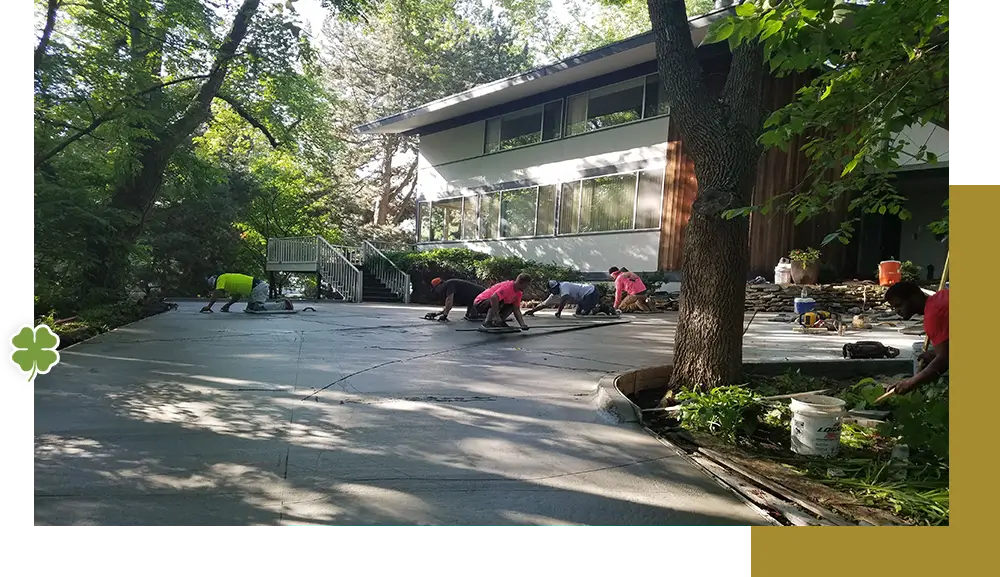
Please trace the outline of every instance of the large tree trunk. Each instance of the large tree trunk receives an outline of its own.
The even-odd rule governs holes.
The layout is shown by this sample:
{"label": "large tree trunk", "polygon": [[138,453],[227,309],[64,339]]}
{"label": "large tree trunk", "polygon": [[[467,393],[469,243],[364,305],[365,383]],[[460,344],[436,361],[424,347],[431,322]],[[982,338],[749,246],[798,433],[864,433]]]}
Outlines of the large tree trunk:
{"label": "large tree trunk", "polygon": [[[85,276],[91,284],[112,291],[119,288],[128,268],[129,256],[142,230],[146,214],[155,201],[162,187],[166,170],[172,155],[189,138],[196,128],[210,118],[212,100],[218,95],[237,50],[247,33],[250,21],[259,8],[260,0],[244,0],[223,43],[220,47],[207,78],[192,101],[178,118],[155,132],[155,136],[141,143],[137,169],[126,177],[114,190],[110,206],[120,218],[114,238],[92,239],[91,246],[96,261]],[[142,55],[148,48],[140,45],[137,54]]]}
{"label": "large tree trunk", "polygon": [[655,38],[658,69],[671,109],[671,117],[692,156],[699,188],[684,238],[682,273],[683,293],[676,336],[671,385],[712,387],[740,382],[742,374],[742,326],[748,258],[748,221],[744,218],[728,220],[723,217],[726,210],[750,204],[760,150],[757,142],[761,129],[761,88],[763,73],[763,59],[760,47],[755,42],[736,48],[728,77],[721,95],[712,94],[705,84],[691,36],[683,0],[647,0]]}

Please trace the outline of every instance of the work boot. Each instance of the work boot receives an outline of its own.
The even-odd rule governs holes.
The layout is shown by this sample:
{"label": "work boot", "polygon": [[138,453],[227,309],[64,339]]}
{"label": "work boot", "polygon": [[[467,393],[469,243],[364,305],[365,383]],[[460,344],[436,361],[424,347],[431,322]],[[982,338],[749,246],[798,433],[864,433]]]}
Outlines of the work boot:
{"label": "work boot", "polygon": [[228,304],[221,307],[220,311],[226,313],[230,312],[230,304],[229,306]]}

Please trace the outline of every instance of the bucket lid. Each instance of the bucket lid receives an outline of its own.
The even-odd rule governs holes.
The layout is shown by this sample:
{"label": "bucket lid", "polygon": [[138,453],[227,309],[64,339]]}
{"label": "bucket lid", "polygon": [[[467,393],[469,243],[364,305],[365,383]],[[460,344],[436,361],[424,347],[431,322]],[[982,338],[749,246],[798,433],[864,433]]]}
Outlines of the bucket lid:
{"label": "bucket lid", "polygon": [[895,260],[884,260],[886,261],[881,261],[880,264],[901,264],[901,261]]}
{"label": "bucket lid", "polygon": [[800,409],[812,410],[826,412],[839,411],[843,411],[847,401],[833,397],[822,395],[804,395],[806,396],[793,397],[791,401],[791,406],[793,410]]}
{"label": "bucket lid", "polygon": [[796,297],[793,302],[800,303],[814,303],[815,301],[816,300],[810,297]]}

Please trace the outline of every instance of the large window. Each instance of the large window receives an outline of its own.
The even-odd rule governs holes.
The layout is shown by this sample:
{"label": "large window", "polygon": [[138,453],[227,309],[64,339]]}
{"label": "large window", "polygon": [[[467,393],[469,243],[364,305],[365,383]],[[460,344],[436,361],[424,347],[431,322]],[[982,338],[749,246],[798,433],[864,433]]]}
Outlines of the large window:
{"label": "large window", "polygon": [[555,234],[555,225],[556,203],[557,185],[547,185],[538,188],[537,214],[535,236],[548,236]]}
{"label": "large window", "polygon": [[627,230],[633,228],[634,205],[636,192],[636,174],[627,174],[601,177],[584,180],[580,189],[580,232],[594,232]]}
{"label": "large window", "polygon": [[536,143],[561,137],[562,113],[562,101],[556,101],[550,103],[507,114],[487,121],[485,153],[491,153]]}
{"label": "large window", "polygon": [[482,239],[495,239],[499,237],[500,195],[499,193],[482,195],[480,199],[480,234]]}
{"label": "large window", "polygon": [[635,229],[650,229],[659,227],[660,223],[662,200],[664,192],[663,187],[664,169],[645,171],[639,173],[636,207],[636,216]]}
{"label": "large window", "polygon": [[501,232],[502,237],[534,236],[536,206],[537,200],[537,187],[505,191],[501,193],[501,208],[500,212]]}
{"label": "large window", "polygon": [[462,198],[454,198],[431,203],[431,235],[434,240],[457,240],[461,239],[462,213]]}
{"label": "large window", "polygon": [[469,240],[478,239],[478,196],[470,196],[464,198],[462,217],[462,239]]}
{"label": "large window", "polygon": [[565,111],[563,99],[513,112],[487,120],[486,127],[485,150],[487,154],[583,133],[668,114],[665,93],[656,74],[652,74],[592,90],[565,98]]}
{"label": "large window", "polygon": [[418,219],[419,241],[425,242],[553,236],[636,230],[656,230],[660,225],[664,172],[663,168],[596,177],[550,185],[515,189],[418,203]]}

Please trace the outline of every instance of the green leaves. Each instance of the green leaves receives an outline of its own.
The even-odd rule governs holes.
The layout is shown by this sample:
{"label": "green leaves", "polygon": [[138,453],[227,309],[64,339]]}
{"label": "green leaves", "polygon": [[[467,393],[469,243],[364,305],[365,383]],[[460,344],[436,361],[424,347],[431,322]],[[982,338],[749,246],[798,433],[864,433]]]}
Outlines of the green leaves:
{"label": "green leaves", "polygon": [[733,20],[728,18],[712,24],[701,44],[706,45],[720,42],[726,40],[732,35],[736,28]]}
{"label": "green leaves", "polygon": [[687,428],[709,432],[731,442],[750,435],[756,430],[758,416],[761,411],[760,398],[756,393],[742,386],[723,386],[714,388],[706,392],[700,392],[696,390],[684,390],[675,397],[681,402],[680,416],[683,425]]}
{"label": "green leaves", "polygon": [[756,7],[754,3],[750,2],[747,2],[740,4],[735,8],[735,12],[737,16],[742,17],[748,17],[753,15],[756,11]]}
{"label": "green leaves", "polygon": [[24,371],[30,373],[28,381],[32,381],[36,374],[46,374],[59,360],[59,354],[56,350],[59,343],[59,337],[51,331],[47,325],[42,324],[33,329],[29,327],[22,328],[20,332],[11,339],[11,344],[15,349],[11,357],[12,361]]}

